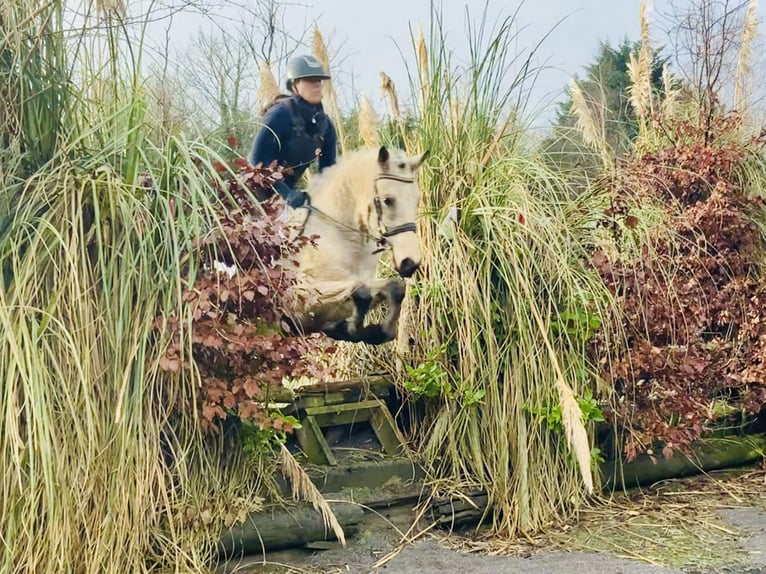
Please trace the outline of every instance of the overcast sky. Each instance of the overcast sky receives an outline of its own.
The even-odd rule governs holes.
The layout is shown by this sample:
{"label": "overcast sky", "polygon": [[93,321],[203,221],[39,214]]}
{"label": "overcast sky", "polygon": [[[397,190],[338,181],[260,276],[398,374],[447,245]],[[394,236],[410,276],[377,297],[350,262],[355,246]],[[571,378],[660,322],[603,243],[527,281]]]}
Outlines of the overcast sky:
{"label": "overcast sky", "polygon": [[[473,20],[480,20],[485,8],[490,15],[490,24],[517,13],[514,26],[519,30],[514,49],[524,57],[541,41],[533,63],[544,68],[533,86],[534,104],[546,107],[543,115],[551,117],[554,103],[561,98],[562,91],[575,73],[581,74],[585,65],[592,63],[601,42],[617,44],[626,38],[636,41],[639,27],[639,0],[530,0],[520,3],[513,0],[435,0],[447,37],[447,46],[453,53],[456,62],[467,61],[466,26],[467,12]],[[415,59],[411,34],[423,29],[427,35],[432,15],[432,0],[290,0],[284,2],[286,21],[292,35],[298,37],[317,24],[328,42],[335,65],[333,72],[336,83],[346,101],[365,93],[379,112],[385,112],[385,107],[379,88],[381,70],[391,76],[401,94],[408,93],[407,64],[413,70]],[[171,32],[172,46],[179,50],[197,29],[211,26],[210,17],[220,22],[227,18],[237,19],[236,2],[226,2],[228,9],[217,9],[208,17],[191,14],[179,14],[174,17]],[[670,9],[671,1],[680,6],[687,0],[655,0],[650,18],[660,27],[661,15]],[[166,22],[153,28],[152,36],[159,37]]]}

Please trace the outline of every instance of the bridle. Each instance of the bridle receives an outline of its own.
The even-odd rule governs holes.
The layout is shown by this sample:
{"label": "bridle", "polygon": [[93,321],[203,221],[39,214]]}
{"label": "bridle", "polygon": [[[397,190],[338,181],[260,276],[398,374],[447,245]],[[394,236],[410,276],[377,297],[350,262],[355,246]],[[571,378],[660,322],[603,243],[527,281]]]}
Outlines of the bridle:
{"label": "bridle", "polygon": [[373,253],[374,254],[380,253],[391,246],[387,239],[396,235],[409,232],[415,233],[417,229],[415,222],[410,222],[388,228],[383,221],[383,217],[381,201],[381,197],[378,190],[378,181],[383,180],[387,180],[405,183],[414,183],[416,179],[390,174],[379,174],[374,181],[374,193],[373,202],[378,222],[378,234],[374,234],[367,230],[363,230],[352,227],[341,222],[313,206],[309,204],[305,206],[308,210],[332,222],[342,228],[360,234],[365,238],[375,240],[377,246]]}
{"label": "bridle", "polygon": [[415,183],[414,178],[410,178],[389,174],[379,174],[374,181],[374,196],[373,201],[378,221],[378,228],[380,233],[380,237],[376,238],[378,247],[373,253],[377,253],[385,249],[388,244],[387,238],[403,233],[411,232],[415,233],[417,229],[415,222],[408,222],[388,229],[383,220],[381,197],[378,191],[378,187],[377,182],[381,180],[389,180],[404,183]]}

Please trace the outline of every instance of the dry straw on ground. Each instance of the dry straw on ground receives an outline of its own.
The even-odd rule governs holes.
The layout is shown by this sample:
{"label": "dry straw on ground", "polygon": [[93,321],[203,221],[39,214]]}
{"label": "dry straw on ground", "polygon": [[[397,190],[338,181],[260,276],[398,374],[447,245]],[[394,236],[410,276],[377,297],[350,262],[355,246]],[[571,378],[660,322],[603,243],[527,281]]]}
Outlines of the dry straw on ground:
{"label": "dry straw on ground", "polygon": [[745,534],[724,520],[721,511],[754,508],[766,511],[766,472],[752,468],[744,470],[714,473],[693,478],[663,481],[646,490],[637,489],[597,500],[591,505],[581,510],[577,522],[557,526],[548,532],[531,537],[508,540],[478,536],[471,538],[451,536],[442,540],[444,544],[463,551],[499,555],[526,556],[555,549],[607,553],[660,566],[700,569],[737,568],[743,557],[739,541]]}
{"label": "dry straw on ground", "polygon": [[340,524],[334,514],[331,507],[314,484],[308,475],[286,447],[282,445],[280,450],[279,459],[283,475],[291,484],[293,497],[296,501],[301,499],[309,501],[315,510],[321,514],[326,526],[331,529],[341,544],[346,545],[344,533]]}

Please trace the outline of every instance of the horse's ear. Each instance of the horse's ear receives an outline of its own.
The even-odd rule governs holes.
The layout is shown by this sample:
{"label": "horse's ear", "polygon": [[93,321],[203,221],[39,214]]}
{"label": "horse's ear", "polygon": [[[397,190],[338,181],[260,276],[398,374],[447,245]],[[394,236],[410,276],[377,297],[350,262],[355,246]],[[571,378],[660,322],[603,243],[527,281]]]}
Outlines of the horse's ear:
{"label": "horse's ear", "polygon": [[429,150],[425,150],[419,157],[417,157],[412,165],[412,170],[417,170],[423,163],[428,156],[429,156],[430,152]]}
{"label": "horse's ear", "polygon": [[378,153],[378,162],[381,164],[386,164],[388,161],[390,156],[389,152],[385,146],[381,146]]}

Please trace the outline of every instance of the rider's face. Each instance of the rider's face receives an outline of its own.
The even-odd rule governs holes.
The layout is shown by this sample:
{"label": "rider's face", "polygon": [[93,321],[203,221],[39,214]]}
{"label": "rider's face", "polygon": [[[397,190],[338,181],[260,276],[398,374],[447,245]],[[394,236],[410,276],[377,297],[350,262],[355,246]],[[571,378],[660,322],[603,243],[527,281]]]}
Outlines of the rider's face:
{"label": "rider's face", "polygon": [[303,99],[312,104],[317,104],[321,102],[322,98],[322,78],[302,78],[295,81],[295,90]]}

